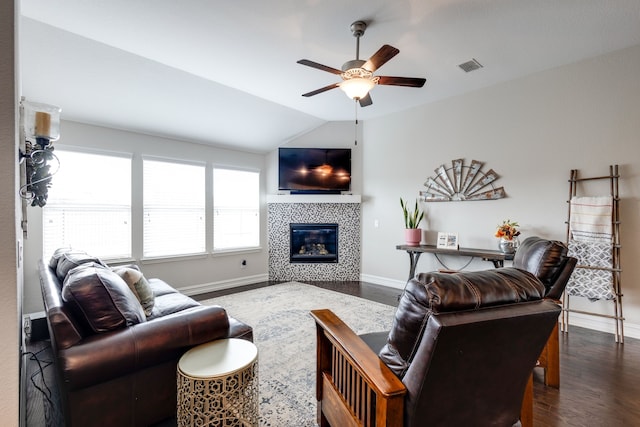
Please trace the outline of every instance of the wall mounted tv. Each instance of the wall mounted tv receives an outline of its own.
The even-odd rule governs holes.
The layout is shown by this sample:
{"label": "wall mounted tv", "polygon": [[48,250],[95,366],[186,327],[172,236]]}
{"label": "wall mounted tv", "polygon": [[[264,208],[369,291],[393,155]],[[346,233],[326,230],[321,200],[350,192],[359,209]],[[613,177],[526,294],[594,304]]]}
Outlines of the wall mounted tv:
{"label": "wall mounted tv", "polygon": [[343,191],[349,191],[351,179],[351,149],[331,148],[327,149],[317,148],[299,148],[281,147],[279,151],[279,190],[287,190],[294,194],[338,194]]}

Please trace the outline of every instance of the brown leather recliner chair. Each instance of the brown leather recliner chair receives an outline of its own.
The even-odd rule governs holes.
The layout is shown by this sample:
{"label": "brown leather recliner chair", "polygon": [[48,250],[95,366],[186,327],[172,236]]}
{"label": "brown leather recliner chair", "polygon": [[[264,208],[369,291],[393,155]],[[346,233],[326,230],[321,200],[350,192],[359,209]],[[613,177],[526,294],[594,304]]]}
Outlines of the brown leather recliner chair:
{"label": "brown leather recliner chair", "polygon": [[[525,239],[518,248],[513,261],[513,267],[528,271],[536,276],[545,286],[545,297],[561,305],[561,297],[578,260],[567,255],[568,249],[564,243],[556,240],[549,240],[534,236]],[[544,370],[544,384],[559,389],[560,379],[559,338],[558,325],[557,322],[538,360],[538,366]]]}
{"label": "brown leather recliner chair", "polygon": [[563,243],[556,240],[549,240],[534,236],[526,238],[519,246],[513,259],[513,267],[529,271],[541,280],[545,286],[545,297],[553,300],[559,302],[569,279],[577,262],[576,258],[568,256],[568,247]]}
{"label": "brown leather recliner chair", "polygon": [[317,378],[318,422],[320,426],[402,426],[406,427],[476,425],[508,426],[532,424],[532,390],[531,373],[538,357],[560,313],[560,306],[544,299],[545,287],[533,274],[513,267],[487,271],[449,274],[441,273],[423,273],[409,281],[401,298],[391,332],[358,336],[329,310],[312,310],[317,327]]}

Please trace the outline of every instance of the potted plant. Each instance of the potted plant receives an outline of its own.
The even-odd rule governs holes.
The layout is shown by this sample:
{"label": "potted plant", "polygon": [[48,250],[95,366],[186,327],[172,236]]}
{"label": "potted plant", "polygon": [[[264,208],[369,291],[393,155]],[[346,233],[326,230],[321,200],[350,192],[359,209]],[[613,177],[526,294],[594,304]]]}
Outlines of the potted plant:
{"label": "potted plant", "polygon": [[407,204],[407,202],[400,198],[400,203],[403,211],[405,226],[405,240],[408,245],[419,245],[422,237],[422,230],[417,228],[424,217],[424,212],[419,208],[417,199],[416,198],[414,209],[410,210]]}

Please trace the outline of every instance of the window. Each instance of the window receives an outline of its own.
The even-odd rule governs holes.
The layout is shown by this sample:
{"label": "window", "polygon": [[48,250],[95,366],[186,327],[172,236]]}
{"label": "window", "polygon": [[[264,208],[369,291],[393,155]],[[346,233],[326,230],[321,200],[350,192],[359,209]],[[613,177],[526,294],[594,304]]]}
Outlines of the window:
{"label": "window", "polygon": [[53,177],[47,203],[43,209],[43,259],[48,259],[57,248],[69,246],[103,258],[131,258],[131,158],[111,155],[93,154],[56,149],[55,153],[60,161],[60,169]]}
{"label": "window", "polygon": [[144,159],[143,164],[143,209],[144,213],[143,228],[143,256],[148,257],[172,256],[202,253],[206,252],[205,211],[205,165],[199,165]]}
{"label": "window", "polygon": [[213,175],[213,198],[214,220],[213,232],[214,236],[213,243],[214,251],[255,247],[259,247],[259,232],[260,228],[259,207],[259,172],[214,168]]}

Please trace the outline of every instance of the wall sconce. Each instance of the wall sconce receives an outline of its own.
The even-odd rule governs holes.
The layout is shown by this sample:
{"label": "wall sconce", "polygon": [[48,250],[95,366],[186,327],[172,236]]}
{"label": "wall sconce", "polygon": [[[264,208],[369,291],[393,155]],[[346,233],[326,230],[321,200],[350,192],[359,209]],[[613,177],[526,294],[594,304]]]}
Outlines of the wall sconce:
{"label": "wall sconce", "polygon": [[[31,206],[44,207],[47,201],[48,189],[51,184],[51,177],[59,170],[59,161],[53,152],[53,142],[59,138],[60,118],[61,109],[56,106],[26,101],[23,99],[21,103],[22,121],[24,136],[24,145],[19,152],[19,162],[25,164],[25,182],[20,188],[20,197],[31,202]],[[51,172],[51,164],[54,159],[57,164],[55,170]]]}

